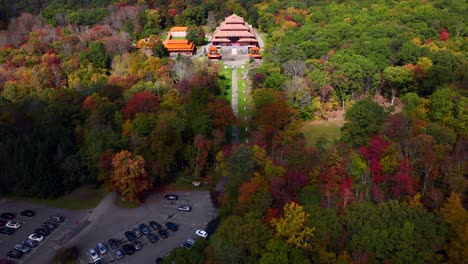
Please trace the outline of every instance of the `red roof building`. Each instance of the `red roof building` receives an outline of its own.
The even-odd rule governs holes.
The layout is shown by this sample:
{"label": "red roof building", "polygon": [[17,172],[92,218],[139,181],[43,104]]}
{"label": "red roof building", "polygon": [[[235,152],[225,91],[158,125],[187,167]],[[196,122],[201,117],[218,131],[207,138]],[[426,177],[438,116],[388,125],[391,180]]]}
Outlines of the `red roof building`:
{"label": "red roof building", "polygon": [[[164,43],[163,43],[165,47],[168,51],[171,56],[173,55],[182,54],[187,55],[189,56],[193,54],[194,46],[194,44],[190,42],[186,39],[185,38],[187,34],[187,27],[173,27],[168,33],[168,35]],[[179,39],[182,38],[184,39]]]}
{"label": "red roof building", "polygon": [[213,34],[212,42],[213,46],[250,46],[248,47],[258,46],[258,42],[254,31],[252,27],[241,17],[235,14],[225,18],[224,22],[221,23],[219,27],[218,26]]}

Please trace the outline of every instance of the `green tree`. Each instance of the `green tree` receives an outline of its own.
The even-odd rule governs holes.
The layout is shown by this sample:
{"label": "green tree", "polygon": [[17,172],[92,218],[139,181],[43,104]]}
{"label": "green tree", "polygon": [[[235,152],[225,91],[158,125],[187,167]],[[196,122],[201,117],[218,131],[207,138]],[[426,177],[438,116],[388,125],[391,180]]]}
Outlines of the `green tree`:
{"label": "green tree", "polygon": [[387,114],[381,106],[376,103],[369,100],[361,100],[346,111],[345,118],[346,122],[342,129],[342,139],[347,143],[354,147],[356,147],[367,144],[369,138],[375,135],[380,129],[381,125],[385,122]]}
{"label": "green tree", "polygon": [[204,30],[200,27],[194,26],[189,26],[187,32],[187,38],[189,41],[190,42],[194,43],[195,46],[200,46],[204,44],[205,34]]}
{"label": "green tree", "polygon": [[306,264],[311,262],[305,257],[303,252],[290,246],[282,240],[278,239],[271,239],[266,246],[266,249],[259,260],[258,264]]}

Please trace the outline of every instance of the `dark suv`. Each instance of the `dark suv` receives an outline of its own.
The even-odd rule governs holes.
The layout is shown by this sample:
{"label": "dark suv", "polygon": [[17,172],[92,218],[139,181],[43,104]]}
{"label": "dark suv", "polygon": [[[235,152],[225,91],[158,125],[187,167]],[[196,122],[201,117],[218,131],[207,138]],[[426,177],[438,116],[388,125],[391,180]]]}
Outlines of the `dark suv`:
{"label": "dark suv", "polygon": [[171,222],[167,222],[165,225],[167,228],[168,229],[172,231],[173,232],[177,231],[178,229],[178,228],[177,224]]}
{"label": "dark suv", "polygon": [[134,241],[136,238],[135,234],[131,231],[126,231],[125,234],[126,238],[130,241]]}
{"label": "dark suv", "polygon": [[158,223],[154,221],[150,221],[149,224],[154,230],[159,230],[161,227],[162,226]]}
{"label": "dark suv", "polygon": [[148,225],[144,224],[140,224],[139,228],[141,232],[145,235],[149,234],[150,232],[150,227],[149,229]]}
{"label": "dark suv", "polygon": [[133,245],[131,244],[124,244],[122,247],[122,248],[126,255],[130,255],[134,254],[136,250],[135,249]]}

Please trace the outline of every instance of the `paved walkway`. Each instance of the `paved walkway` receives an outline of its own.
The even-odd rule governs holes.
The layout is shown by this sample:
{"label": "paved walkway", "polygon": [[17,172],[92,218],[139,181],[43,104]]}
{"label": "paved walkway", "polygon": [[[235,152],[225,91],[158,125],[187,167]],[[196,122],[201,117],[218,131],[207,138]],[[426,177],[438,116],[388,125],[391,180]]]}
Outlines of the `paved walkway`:
{"label": "paved walkway", "polygon": [[[233,112],[236,117],[238,117],[238,85],[237,72],[237,68],[238,67],[234,66],[232,72],[232,95],[231,104]],[[232,129],[232,141],[236,144],[239,140],[239,131],[237,126],[233,124]]]}

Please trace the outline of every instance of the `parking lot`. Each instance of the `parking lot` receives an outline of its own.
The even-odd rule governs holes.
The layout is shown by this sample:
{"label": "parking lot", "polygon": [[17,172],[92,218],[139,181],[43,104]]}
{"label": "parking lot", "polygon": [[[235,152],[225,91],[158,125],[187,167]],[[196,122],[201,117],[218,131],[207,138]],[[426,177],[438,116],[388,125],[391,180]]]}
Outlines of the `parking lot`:
{"label": "parking lot", "polygon": [[[0,213],[8,212],[16,214],[14,221],[20,222],[23,225],[11,235],[0,234],[0,259],[6,258],[7,252],[12,250],[15,244],[25,241],[34,231],[34,229],[41,227],[42,223],[46,221],[50,216],[57,215],[65,217],[65,221],[55,229],[41,242],[27,253],[18,261],[11,261],[15,263],[50,263],[56,251],[55,249],[57,244],[61,244],[79,225],[81,220],[87,215],[87,211],[74,211],[56,208],[40,205],[36,205],[14,201],[6,200],[0,200]],[[36,215],[31,217],[21,216],[20,212],[27,209],[35,211]]]}
{"label": "parking lot", "polygon": [[[178,201],[169,201],[164,199],[165,193],[154,194],[147,198],[143,205],[135,209],[120,208],[115,203],[115,194],[109,194],[98,207],[89,210],[75,211],[41,205],[31,204],[8,200],[0,200],[0,213],[9,212],[17,215],[14,220],[22,223],[22,227],[17,230],[13,235],[0,235],[0,259],[6,258],[6,253],[11,250],[15,244],[23,241],[50,216],[55,215],[63,216],[66,220],[40,243],[18,261],[11,261],[20,264],[34,264],[51,263],[57,250],[72,246],[78,246],[80,253],[77,263],[83,264],[92,262],[86,251],[91,247],[96,248],[97,243],[104,242],[109,252],[102,257],[102,263],[153,263],[157,257],[165,257],[173,248],[178,247],[188,238],[197,238],[194,232],[198,229],[204,229],[210,220],[216,217],[216,211],[211,202],[209,192],[194,191],[184,192],[170,192],[179,196]],[[165,228],[164,224],[169,221],[177,224],[179,228],[176,232],[169,231],[169,238],[163,239],[158,235],[158,241],[152,245],[144,235],[140,239],[144,247],[130,256],[126,256],[118,261],[107,242],[110,238],[119,239],[122,245],[128,242],[124,235],[125,231],[129,231],[143,223],[147,224],[151,221],[156,221]],[[34,210],[37,214],[32,217],[21,216],[20,212],[26,209]],[[191,212],[178,211],[176,207],[189,204],[192,208]],[[150,231],[157,234],[155,230]]]}
{"label": "parking lot", "polygon": [[[102,242],[105,244],[109,252],[103,256],[101,256],[104,263],[153,263],[156,258],[165,256],[172,249],[179,246],[189,237],[196,238],[195,231],[198,229],[204,229],[210,220],[215,217],[215,209],[212,204],[210,199],[209,192],[171,192],[179,196],[178,201],[168,201],[163,198],[166,193],[157,194],[149,197],[141,207],[134,209],[125,209],[117,207],[114,205],[107,208],[109,214],[104,214],[95,224],[82,234],[78,241],[77,245],[80,250],[80,255],[78,263],[84,264],[92,262],[86,251],[91,247],[96,248],[97,243]],[[117,260],[115,254],[110,248],[107,242],[110,238],[119,239],[122,245],[129,242],[124,236],[125,231],[129,231],[143,223],[148,225],[149,221],[156,221],[165,228],[164,224],[169,221],[177,224],[179,227],[178,231],[174,232],[169,231],[169,238],[163,239],[158,235],[159,241],[152,245],[144,235],[138,239],[143,244],[143,248],[130,256],[125,256],[122,260]],[[189,212],[178,211],[177,207],[187,204],[191,205],[193,211]],[[154,230],[150,231],[157,234]]]}

